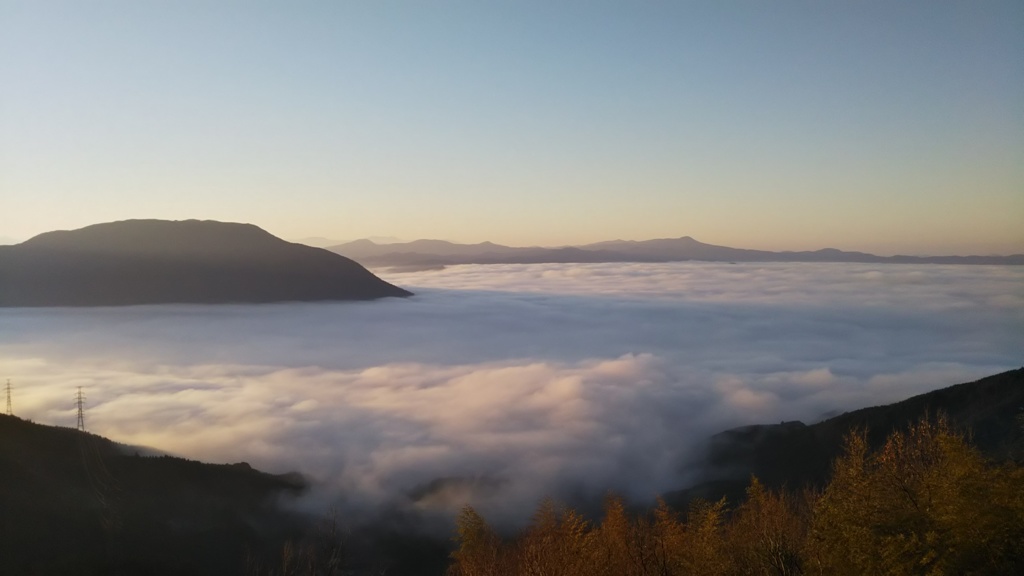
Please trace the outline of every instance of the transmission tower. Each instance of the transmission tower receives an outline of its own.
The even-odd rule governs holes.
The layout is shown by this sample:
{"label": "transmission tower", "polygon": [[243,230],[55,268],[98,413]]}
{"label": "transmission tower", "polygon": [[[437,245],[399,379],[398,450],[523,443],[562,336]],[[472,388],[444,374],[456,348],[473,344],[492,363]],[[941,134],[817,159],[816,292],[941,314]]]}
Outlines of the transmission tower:
{"label": "transmission tower", "polygon": [[12,386],[10,380],[11,379],[7,379],[6,386],[6,415],[13,416],[12,401]]}
{"label": "transmission tower", "polygon": [[77,409],[77,429],[81,431],[85,431],[84,418],[84,405],[85,397],[80,386],[75,398]]}

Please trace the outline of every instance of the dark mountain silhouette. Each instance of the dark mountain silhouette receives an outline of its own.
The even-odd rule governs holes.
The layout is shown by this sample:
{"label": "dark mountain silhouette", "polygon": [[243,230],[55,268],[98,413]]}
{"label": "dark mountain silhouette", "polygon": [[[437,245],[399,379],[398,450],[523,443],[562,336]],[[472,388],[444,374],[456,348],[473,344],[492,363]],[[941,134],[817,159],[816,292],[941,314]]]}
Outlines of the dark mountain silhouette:
{"label": "dark mountain silhouette", "polygon": [[690,237],[634,241],[617,240],[570,247],[547,248],[543,247],[510,247],[487,242],[476,244],[459,244],[437,240],[420,240],[404,243],[378,244],[365,239],[329,247],[331,251],[344,255],[368,266],[416,267],[464,264],[641,262],[704,261],[747,262],[848,262],[873,263],[987,264],[1024,265],[1024,254],[1005,256],[878,256],[861,252],[848,252],[829,248],[815,251],[781,252],[741,249],[702,243]]}
{"label": "dark mountain silhouette", "polygon": [[832,461],[842,453],[844,437],[853,430],[866,430],[869,445],[879,447],[888,435],[924,417],[934,417],[941,413],[957,428],[969,434],[972,444],[988,457],[998,461],[1024,458],[1024,367],[968,383],[960,384],[913,397],[897,403],[853,411],[810,425],[797,421],[741,427],[719,433],[710,439],[705,460],[698,465],[705,470],[703,481],[693,487],[666,495],[666,500],[681,506],[691,498],[698,497],[714,500],[724,496],[735,502],[741,498],[752,474],[774,489],[823,485],[829,478]]}
{"label": "dark mountain silhouette", "polygon": [[[355,524],[348,517],[333,518],[330,509],[310,515],[291,510],[287,502],[308,490],[306,480],[297,473],[273,475],[258,471],[244,463],[217,465],[168,456],[139,456],[153,450],[135,448],[73,429],[36,424],[13,416],[0,415],[0,574],[63,575],[67,574],[251,576],[282,573],[313,574],[304,565],[311,557],[321,563],[333,550],[339,552],[341,564],[331,573],[320,563],[320,574],[444,574],[451,542],[448,533],[425,534],[418,523],[397,513]],[[282,567],[290,557],[290,568]]]}
{"label": "dark mountain silhouette", "polygon": [[258,303],[288,301],[363,300],[394,296],[407,296],[411,293],[381,280],[352,260],[322,249],[286,242],[253,225],[207,221],[130,220],[90,226],[77,230],[44,233],[16,246],[0,246],[0,306],[106,306],[169,303]]}
{"label": "dark mountain silhouette", "polygon": [[269,560],[278,555],[284,542],[302,533],[309,520],[277,507],[276,502],[287,495],[297,495],[305,490],[305,481],[297,474],[275,476],[254,470],[248,464],[214,465],[166,456],[154,457],[138,456],[136,450],[78,430],[35,424],[12,416],[0,416],[0,574],[240,574],[248,553]]}

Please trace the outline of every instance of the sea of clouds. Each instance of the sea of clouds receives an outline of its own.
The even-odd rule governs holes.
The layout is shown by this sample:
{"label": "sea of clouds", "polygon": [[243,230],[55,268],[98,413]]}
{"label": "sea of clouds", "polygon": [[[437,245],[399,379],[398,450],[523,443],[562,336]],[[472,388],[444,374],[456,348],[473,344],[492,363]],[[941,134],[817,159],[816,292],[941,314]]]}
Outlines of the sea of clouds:
{"label": "sea of clouds", "polygon": [[75,425],[74,393],[80,385],[87,396],[86,428],[116,440],[210,462],[245,462],[271,472],[302,471],[316,482],[306,507],[340,506],[356,514],[385,508],[444,515],[470,502],[494,518],[523,519],[543,495],[600,494],[611,488],[641,501],[688,484],[698,474],[694,464],[707,436],[732,426],[796,419],[813,422],[831,413],[894,401],[1024,365],[1024,267],[827,264],[637,264],[456,266],[437,271],[381,273],[386,279],[416,292],[416,297],[369,302],[214,306],[198,305],[0,310],[0,377],[13,380],[15,414],[44,424]]}

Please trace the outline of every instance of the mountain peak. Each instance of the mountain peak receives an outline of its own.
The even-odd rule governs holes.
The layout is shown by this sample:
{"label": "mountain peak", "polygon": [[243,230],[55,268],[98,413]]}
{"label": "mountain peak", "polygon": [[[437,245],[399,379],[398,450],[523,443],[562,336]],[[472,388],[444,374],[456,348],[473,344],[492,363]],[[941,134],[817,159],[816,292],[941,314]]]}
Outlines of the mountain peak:
{"label": "mountain peak", "polygon": [[88,226],[82,229],[41,234],[19,245],[0,247],[0,306],[105,306],[171,303],[227,303],[372,299],[390,296],[407,296],[411,293],[381,280],[356,262],[326,250],[287,242],[254,225],[203,220],[128,220]]}
{"label": "mountain peak", "polygon": [[137,219],[91,225],[80,229],[48,232],[38,235],[23,243],[23,247],[65,250],[76,252],[131,254],[141,255],[214,253],[226,251],[245,251],[263,249],[269,246],[280,246],[287,243],[253,224],[221,222],[210,220],[184,220],[178,221],[147,219]]}

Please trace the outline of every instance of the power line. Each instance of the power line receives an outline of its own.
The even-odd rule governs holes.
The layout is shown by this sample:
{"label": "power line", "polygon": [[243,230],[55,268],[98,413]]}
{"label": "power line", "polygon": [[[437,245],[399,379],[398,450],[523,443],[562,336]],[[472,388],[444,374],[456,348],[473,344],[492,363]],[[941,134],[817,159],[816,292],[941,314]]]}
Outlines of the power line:
{"label": "power line", "polygon": [[82,391],[82,387],[78,387],[78,391],[76,395],[77,417],[77,429],[81,431],[85,431],[84,416],[84,405],[85,397]]}

